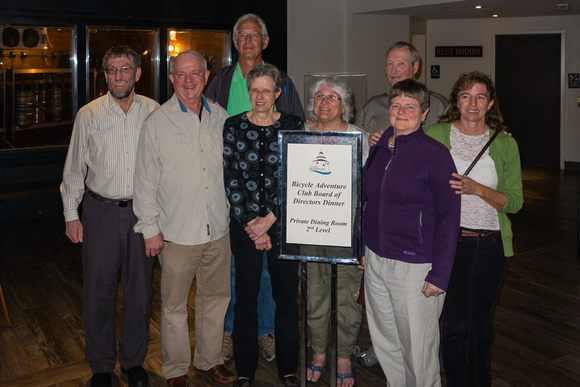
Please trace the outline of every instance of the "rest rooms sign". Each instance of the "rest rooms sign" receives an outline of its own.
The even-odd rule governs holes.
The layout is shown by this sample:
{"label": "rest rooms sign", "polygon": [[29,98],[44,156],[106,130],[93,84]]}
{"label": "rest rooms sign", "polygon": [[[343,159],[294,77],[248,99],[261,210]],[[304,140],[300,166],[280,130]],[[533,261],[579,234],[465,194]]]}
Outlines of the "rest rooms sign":
{"label": "rest rooms sign", "polygon": [[482,46],[435,46],[435,56],[438,57],[482,57]]}

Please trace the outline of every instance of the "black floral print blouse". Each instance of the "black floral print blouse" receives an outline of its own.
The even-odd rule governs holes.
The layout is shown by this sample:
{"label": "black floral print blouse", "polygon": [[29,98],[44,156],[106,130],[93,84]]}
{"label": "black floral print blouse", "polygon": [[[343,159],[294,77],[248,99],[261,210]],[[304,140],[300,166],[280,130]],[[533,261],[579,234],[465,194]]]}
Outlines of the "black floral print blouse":
{"label": "black floral print blouse", "polygon": [[258,216],[262,217],[273,211],[277,217],[278,195],[278,130],[304,130],[303,122],[297,117],[282,112],[280,118],[273,124],[269,126],[258,126],[250,123],[246,112],[226,119],[224,126],[224,174],[226,194],[230,203],[230,217],[236,220],[243,226]]}

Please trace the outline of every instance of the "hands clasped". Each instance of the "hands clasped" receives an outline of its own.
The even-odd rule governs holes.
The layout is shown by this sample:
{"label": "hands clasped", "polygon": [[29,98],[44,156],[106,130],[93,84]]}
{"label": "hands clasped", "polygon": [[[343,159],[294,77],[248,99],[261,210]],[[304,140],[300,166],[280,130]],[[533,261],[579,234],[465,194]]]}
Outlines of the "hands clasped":
{"label": "hands clasped", "polygon": [[268,231],[276,221],[276,218],[272,212],[264,217],[257,217],[249,222],[248,222],[245,230],[248,234],[251,239],[255,242],[256,249],[261,250],[269,250],[273,247],[269,236],[267,233]]}

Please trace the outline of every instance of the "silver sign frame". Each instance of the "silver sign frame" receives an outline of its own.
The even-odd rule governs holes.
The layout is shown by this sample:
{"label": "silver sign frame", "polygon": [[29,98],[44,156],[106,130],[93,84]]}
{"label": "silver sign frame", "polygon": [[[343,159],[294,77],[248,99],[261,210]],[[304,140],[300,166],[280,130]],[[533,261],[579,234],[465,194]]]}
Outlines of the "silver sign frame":
{"label": "silver sign frame", "polygon": [[[316,262],[359,264],[362,256],[361,233],[361,172],[362,168],[361,147],[362,135],[358,132],[326,132],[280,131],[278,135],[279,173],[278,182],[279,186],[278,237],[278,256],[282,259]],[[288,213],[293,214],[294,203],[304,204],[302,211],[324,215],[310,219],[306,216],[289,218]],[[332,172],[334,181],[343,181],[345,185],[339,184],[322,185],[321,191],[315,189],[319,184],[321,175],[330,175]],[[328,222],[339,213],[344,217],[350,211],[349,222]],[[296,196],[297,188],[304,188],[302,195],[311,195],[298,198]],[[302,177],[298,183],[295,179],[289,184],[289,179],[298,173]],[[323,151],[335,156],[335,160],[326,160]],[[349,164],[348,157],[337,159],[342,154],[351,156]],[[320,148],[320,156],[314,157],[312,152],[317,153]],[[333,162],[343,168],[332,168]],[[312,163],[308,169],[304,167],[306,162]],[[323,196],[318,198],[309,197],[314,194]],[[324,189],[326,187],[338,187],[338,189]]]}

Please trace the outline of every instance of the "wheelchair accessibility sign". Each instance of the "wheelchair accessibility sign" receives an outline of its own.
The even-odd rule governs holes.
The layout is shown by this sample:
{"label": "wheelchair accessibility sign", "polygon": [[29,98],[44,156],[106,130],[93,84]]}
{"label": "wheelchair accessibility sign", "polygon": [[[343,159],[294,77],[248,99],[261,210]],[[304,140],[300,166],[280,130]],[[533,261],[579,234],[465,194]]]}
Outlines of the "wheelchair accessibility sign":
{"label": "wheelchair accessibility sign", "polygon": [[440,66],[438,65],[431,65],[431,78],[434,79],[439,79],[440,77]]}

